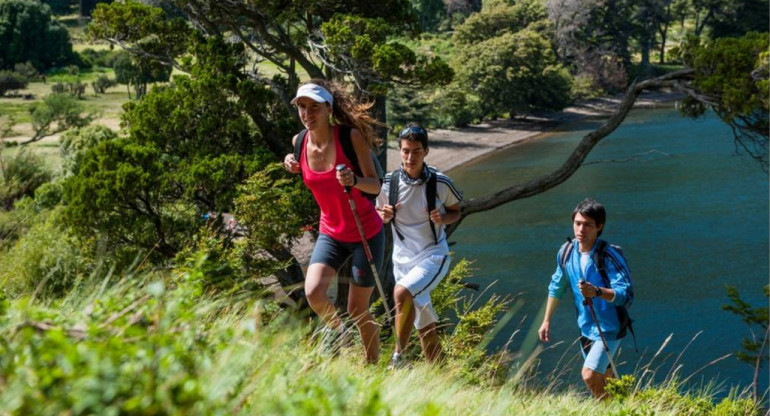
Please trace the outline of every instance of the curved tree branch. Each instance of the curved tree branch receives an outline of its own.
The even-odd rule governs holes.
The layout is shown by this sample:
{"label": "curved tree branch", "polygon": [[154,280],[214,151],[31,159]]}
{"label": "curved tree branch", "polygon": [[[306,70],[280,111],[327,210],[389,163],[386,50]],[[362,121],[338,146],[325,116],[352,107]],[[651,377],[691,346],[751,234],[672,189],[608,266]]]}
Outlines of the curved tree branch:
{"label": "curved tree branch", "polygon": [[479,212],[487,211],[509,202],[533,196],[546,191],[566,181],[579,169],[592,149],[602,140],[618,128],[627,116],[641,93],[647,90],[656,90],[662,88],[677,88],[678,82],[690,80],[694,73],[693,69],[685,69],[631,85],[615,113],[600,127],[584,136],[580,142],[562,166],[552,172],[530,181],[526,183],[514,185],[486,196],[463,201],[460,206],[462,214],[461,220],[451,225],[447,230],[448,236],[452,233],[466,216]]}

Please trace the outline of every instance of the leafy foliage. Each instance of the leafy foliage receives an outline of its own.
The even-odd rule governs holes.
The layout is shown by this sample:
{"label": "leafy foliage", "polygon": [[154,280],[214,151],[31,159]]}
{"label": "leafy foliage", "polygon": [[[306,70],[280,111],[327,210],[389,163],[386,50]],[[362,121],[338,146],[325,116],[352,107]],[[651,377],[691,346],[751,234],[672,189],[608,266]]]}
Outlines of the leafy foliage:
{"label": "leafy foliage", "polygon": [[[763,365],[768,359],[768,348],[770,348],[770,333],[768,307],[766,303],[764,306],[755,307],[741,299],[737,289],[732,286],[727,286],[727,295],[732,304],[722,306],[722,309],[739,316],[749,329],[751,335],[743,337],[741,344],[743,351],[739,351],[737,355],[738,359],[750,365],[754,368],[755,374],[752,385],[755,400],[759,397],[758,384],[759,372]],[[770,296],[770,285],[766,285],[763,289],[765,297]]]}
{"label": "leafy foliage", "polygon": [[548,37],[549,26],[543,6],[537,1],[525,1],[510,5],[505,2],[496,2],[484,7],[481,12],[469,17],[463,25],[457,28],[454,38],[458,45],[453,62],[457,75],[459,85],[467,85],[479,98],[482,117],[495,117],[507,114],[512,117],[519,113],[540,109],[561,109],[568,104],[571,79],[567,72],[557,61]]}
{"label": "leafy foliage", "polygon": [[[550,21],[553,22],[555,45],[560,61],[570,66],[571,72],[584,80],[590,81],[592,88],[604,93],[614,93],[622,91],[626,88],[629,78],[627,72],[630,65],[630,40],[635,33],[645,36],[649,35],[650,31],[637,31],[633,17],[637,3],[641,10],[645,4],[623,0],[600,1],[595,0],[548,0],[546,4]],[[653,9],[658,11],[663,6]]]}
{"label": "leafy foliage", "polygon": [[165,257],[172,257],[196,231],[203,215],[209,211],[226,212],[231,210],[237,184],[263,167],[269,156],[253,137],[241,103],[231,100],[227,91],[221,88],[220,80],[212,78],[194,80],[186,77],[177,77],[172,87],[156,90],[141,101],[127,104],[124,119],[128,137],[101,142],[86,153],[79,164],[78,172],[69,178],[65,186],[65,194],[68,205],[65,214],[84,236],[92,235],[93,230],[102,230],[113,244],[127,244],[136,248],[155,249]]}
{"label": "leafy foliage", "polygon": [[14,65],[18,63],[30,62],[35,68],[42,71],[53,67],[62,66],[75,61],[75,57],[67,30],[53,18],[50,8],[38,1],[32,0],[5,0],[0,3],[0,45],[0,69],[13,69]]}
{"label": "leafy foliage", "polygon": [[84,114],[85,110],[83,105],[72,95],[64,93],[54,93],[48,95],[40,102],[36,102],[29,108],[34,134],[26,143],[37,141],[45,137],[76,127],[83,127],[89,124],[96,115],[88,113]]}
{"label": "leafy foliage", "polygon": [[438,57],[417,56],[408,46],[387,39],[396,34],[396,29],[384,19],[371,19],[350,15],[336,16],[320,27],[333,60],[332,66],[340,70],[354,74],[361,84],[372,92],[381,94],[385,92],[382,88],[392,81],[408,84],[445,84],[452,78],[452,69]]}
{"label": "leafy foliage", "polygon": [[12,294],[35,294],[45,298],[62,296],[71,289],[77,280],[87,275],[90,263],[80,250],[80,246],[72,234],[58,224],[56,215],[52,213],[45,213],[34,219],[28,230],[13,243],[0,259],[0,265],[7,280],[6,287]]}
{"label": "leafy foliage", "polygon": [[494,37],[459,50],[455,57],[459,83],[466,83],[479,96],[482,113],[486,116],[500,116],[507,113],[511,117],[517,114],[539,109],[561,109],[568,104],[571,79],[566,70],[557,64],[548,40],[538,33],[530,30],[524,30],[516,33],[509,33]]}
{"label": "leafy foliage", "polygon": [[[264,249],[271,250],[283,245],[286,239],[292,239],[300,236],[306,226],[316,222],[318,215],[318,208],[310,194],[301,183],[288,176],[280,163],[274,163],[250,177],[240,189],[240,195],[235,202],[235,213],[239,223],[245,227],[249,241]],[[277,217],[283,217],[283,221],[275,222]]]}
{"label": "leafy foliage", "polygon": [[60,152],[62,159],[62,168],[65,174],[77,174],[82,160],[87,150],[101,142],[118,138],[117,133],[105,126],[96,124],[81,128],[76,128],[68,131],[61,135],[59,142]]}
{"label": "leafy foliage", "polygon": [[27,80],[22,75],[17,73],[13,71],[0,71],[0,97],[4,96],[7,92],[26,88],[28,84]]}
{"label": "leafy foliage", "polygon": [[[489,387],[466,378],[458,362],[449,361],[440,366],[417,365],[410,371],[385,372],[382,365],[366,366],[347,350],[337,359],[318,354],[308,327],[279,310],[274,303],[240,294],[212,294],[205,286],[206,271],[196,262],[187,267],[162,273],[134,270],[125,275],[106,275],[102,281],[73,289],[64,298],[42,302],[28,296],[17,296],[0,289],[0,376],[5,387],[0,392],[0,412],[11,414],[57,414],[67,412],[86,414],[156,414],[223,415],[238,412],[250,414],[416,414],[559,414],[596,412],[597,402],[573,391],[555,393],[524,390],[509,385]],[[695,393],[680,394],[673,385],[652,386],[600,406],[615,415],[759,415],[758,407],[749,400],[731,396],[715,404],[708,395]]]}
{"label": "leafy foliage", "polygon": [[107,89],[113,87],[117,85],[117,81],[108,77],[105,75],[100,75],[96,80],[91,83],[95,94],[101,94],[105,93]]}
{"label": "leafy foliage", "polygon": [[760,161],[766,170],[768,163],[768,131],[770,127],[768,116],[770,109],[768,105],[768,50],[770,43],[768,33],[750,33],[740,38],[728,38],[718,39],[710,43],[702,44],[696,39],[691,39],[683,47],[681,52],[685,63],[697,70],[693,84],[698,93],[706,97],[703,101],[690,96],[683,102],[682,111],[689,116],[697,117],[703,114],[708,107],[712,108],[722,120],[733,128],[738,143],[753,157]]}
{"label": "leafy foliage", "polygon": [[135,98],[142,98],[147,92],[147,85],[151,83],[168,81],[171,73],[171,69],[157,62],[149,60],[139,60],[135,63],[133,59],[128,55],[124,53],[117,56],[114,62],[114,68],[116,77],[115,82],[134,87],[135,94]]}
{"label": "leafy foliage", "polygon": [[45,0],[41,2],[49,6],[54,14],[60,15],[64,15],[68,14],[72,11],[72,7],[74,3],[72,0]]}
{"label": "leafy foliage", "polygon": [[622,414],[635,415],[641,415],[654,414],[662,406],[671,411],[696,416],[706,416],[711,415],[715,416],[734,415],[752,416],[761,414],[761,408],[757,402],[746,398],[739,398],[734,393],[718,402],[705,395],[694,392],[679,393],[679,383],[675,379],[660,386],[640,386],[637,378],[633,375],[623,375],[620,380],[609,378],[606,391],[611,400],[622,403],[632,409]]}
{"label": "leafy foliage", "polygon": [[33,196],[36,188],[50,180],[51,174],[45,167],[41,158],[28,151],[21,149],[9,155],[9,151],[4,152],[0,157],[0,208],[7,210],[12,210],[15,202],[25,196]]}

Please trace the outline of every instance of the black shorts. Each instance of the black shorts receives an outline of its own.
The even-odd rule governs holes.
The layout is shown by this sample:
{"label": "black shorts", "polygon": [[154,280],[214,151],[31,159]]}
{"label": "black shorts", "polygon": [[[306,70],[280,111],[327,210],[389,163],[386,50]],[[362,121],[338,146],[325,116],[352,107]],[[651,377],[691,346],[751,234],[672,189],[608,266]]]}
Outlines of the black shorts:
{"label": "black shorts", "polygon": [[[321,263],[333,268],[337,271],[349,256],[352,255],[352,276],[353,282],[356,286],[365,287],[373,287],[375,283],[374,277],[362,243],[347,243],[338,241],[329,236],[324,234],[320,234],[316,242],[309,264]],[[382,267],[384,257],[385,245],[384,226],[375,236],[367,240],[378,274]]]}

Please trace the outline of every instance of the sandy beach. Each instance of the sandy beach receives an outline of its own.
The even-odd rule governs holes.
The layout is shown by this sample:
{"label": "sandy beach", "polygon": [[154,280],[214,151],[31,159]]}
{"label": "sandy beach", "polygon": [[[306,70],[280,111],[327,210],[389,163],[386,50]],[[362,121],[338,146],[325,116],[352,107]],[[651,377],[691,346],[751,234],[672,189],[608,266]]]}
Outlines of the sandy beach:
{"label": "sandy beach", "polygon": [[[496,150],[515,145],[531,139],[549,131],[560,125],[589,117],[606,117],[613,113],[622,100],[622,96],[597,99],[582,102],[558,112],[535,116],[529,116],[524,120],[497,120],[453,130],[439,129],[429,131],[429,153],[426,157],[426,162],[444,172],[482,157]],[[641,95],[633,108],[652,108],[668,106],[682,96],[678,94],[660,93],[650,93]],[[401,162],[397,148],[388,148],[387,171],[395,170]]]}

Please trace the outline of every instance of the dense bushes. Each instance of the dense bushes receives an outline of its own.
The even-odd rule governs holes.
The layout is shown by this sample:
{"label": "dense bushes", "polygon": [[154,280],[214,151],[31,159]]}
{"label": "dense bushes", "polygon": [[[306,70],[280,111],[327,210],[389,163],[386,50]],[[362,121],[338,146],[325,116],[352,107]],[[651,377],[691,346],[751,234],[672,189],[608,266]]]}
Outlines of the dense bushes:
{"label": "dense bushes", "polygon": [[109,128],[102,125],[88,125],[90,126],[70,130],[62,134],[59,142],[60,154],[62,158],[62,169],[65,174],[77,174],[82,160],[86,152],[101,142],[114,139],[118,137],[116,133]]}
{"label": "dense bushes", "polygon": [[27,87],[27,80],[21,75],[15,72],[11,71],[0,71],[0,97],[4,96],[7,92],[17,90],[23,89]]}
{"label": "dense bushes", "polygon": [[13,208],[15,202],[24,196],[33,196],[36,188],[47,182],[51,179],[51,174],[44,166],[40,157],[23,149],[14,152],[6,151],[0,155],[0,209],[9,210]]}
{"label": "dense bushes", "polygon": [[34,220],[30,228],[11,245],[9,249],[0,256],[0,264],[6,279],[5,289],[15,294],[33,294],[46,298],[59,297],[65,295],[73,286],[77,280],[88,277],[88,257],[84,256],[76,239],[56,221],[56,216],[50,212]]}
{"label": "dense bushes", "polygon": [[61,67],[77,61],[77,57],[73,52],[68,31],[53,18],[50,7],[33,0],[7,0],[0,2],[0,32],[0,69],[12,69],[16,63],[30,62],[35,68],[41,71],[54,67]]}

